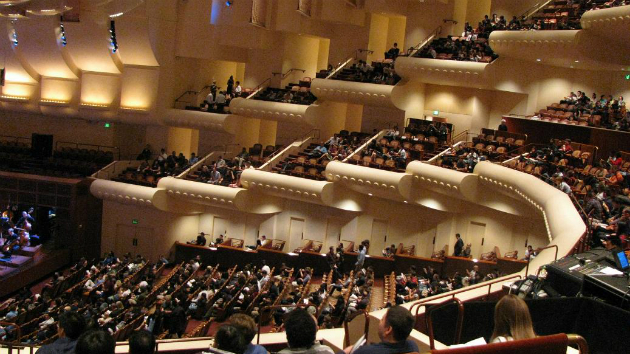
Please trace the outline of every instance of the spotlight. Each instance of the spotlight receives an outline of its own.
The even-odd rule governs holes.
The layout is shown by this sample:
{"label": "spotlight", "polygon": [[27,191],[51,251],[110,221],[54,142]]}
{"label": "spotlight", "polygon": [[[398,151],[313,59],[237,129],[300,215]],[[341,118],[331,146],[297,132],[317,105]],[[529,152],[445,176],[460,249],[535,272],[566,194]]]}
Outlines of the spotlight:
{"label": "spotlight", "polygon": [[109,28],[110,36],[110,44],[112,52],[112,53],[116,53],[118,49],[117,39],[116,38],[115,26],[115,22],[116,21],[112,20],[110,22],[110,30]]}
{"label": "spotlight", "polygon": [[[64,22],[60,22],[61,42],[62,46],[64,46],[64,48],[67,44],[67,40],[65,30],[63,23]],[[61,17],[61,21],[63,21],[63,17]]]}
{"label": "spotlight", "polygon": [[225,4],[226,4],[227,7],[230,7],[233,3],[233,1],[231,0],[227,0]]}

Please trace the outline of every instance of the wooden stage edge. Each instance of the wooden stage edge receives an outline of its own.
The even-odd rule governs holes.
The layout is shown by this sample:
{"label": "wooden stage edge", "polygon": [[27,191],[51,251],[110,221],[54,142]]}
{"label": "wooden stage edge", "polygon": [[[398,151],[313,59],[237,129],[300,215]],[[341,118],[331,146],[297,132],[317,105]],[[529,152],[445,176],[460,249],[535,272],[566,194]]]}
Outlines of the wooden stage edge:
{"label": "wooden stage edge", "polygon": [[17,269],[4,277],[0,278],[0,297],[6,296],[24,287],[36,282],[58,270],[68,265],[70,261],[70,250],[66,249],[62,250],[57,250],[46,253],[43,252],[35,256],[33,262],[21,268]]}

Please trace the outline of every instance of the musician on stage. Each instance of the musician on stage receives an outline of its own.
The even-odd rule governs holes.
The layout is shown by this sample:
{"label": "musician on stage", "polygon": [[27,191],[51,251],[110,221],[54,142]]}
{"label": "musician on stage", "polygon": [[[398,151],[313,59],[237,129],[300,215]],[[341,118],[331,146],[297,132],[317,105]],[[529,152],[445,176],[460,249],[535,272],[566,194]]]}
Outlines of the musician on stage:
{"label": "musician on stage", "polygon": [[23,211],[22,213],[22,217],[20,218],[16,224],[16,227],[23,229],[30,230],[35,220],[27,211]]}

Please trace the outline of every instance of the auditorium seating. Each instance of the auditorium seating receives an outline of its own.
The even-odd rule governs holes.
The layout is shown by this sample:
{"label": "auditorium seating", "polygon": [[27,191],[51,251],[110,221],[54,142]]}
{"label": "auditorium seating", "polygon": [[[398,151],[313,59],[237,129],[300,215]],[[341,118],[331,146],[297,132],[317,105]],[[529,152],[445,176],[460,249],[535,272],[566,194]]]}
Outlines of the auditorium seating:
{"label": "auditorium seating", "polygon": [[562,124],[596,127],[624,131],[630,131],[630,116],[622,97],[612,100],[612,96],[602,97],[602,101],[596,96],[586,102],[576,100],[576,96],[572,95],[558,103],[553,103],[545,108],[540,110],[533,115],[526,116],[530,119]]}
{"label": "auditorium seating", "polygon": [[91,175],[114,160],[113,148],[101,149],[103,147],[97,147],[98,149],[92,149],[63,147],[58,150],[54,150],[51,157],[38,157],[31,151],[31,147],[29,139],[18,139],[14,137],[3,137],[0,140],[0,170],[11,172],[24,173],[46,176],[50,176],[68,178],[79,178]]}
{"label": "auditorium seating", "polygon": [[[402,173],[405,169],[408,163],[412,161],[427,161],[449,148],[449,146],[446,140],[441,140],[437,135],[426,136],[422,134],[413,135],[409,132],[405,132],[401,137],[397,132],[393,131],[377,139],[373,139],[368,146],[352,155],[347,162],[353,164]],[[401,149],[404,149],[406,157],[403,161]]]}
{"label": "auditorium seating", "polygon": [[[390,59],[385,59],[381,61],[374,61],[369,65],[364,61],[360,60],[349,66],[347,65],[335,74],[331,79],[337,80],[377,84],[394,85],[399,82],[401,78],[395,73],[394,66],[394,61]],[[325,78],[330,74],[327,70],[323,70],[318,73],[318,78]]]}
{"label": "auditorium seating", "polygon": [[[344,130],[336,134],[325,142],[321,143],[312,143],[303,150],[295,154],[290,154],[284,160],[277,164],[272,168],[272,172],[304,178],[312,179],[321,181],[326,180],[324,173],[327,164],[334,160],[343,161],[360,146],[366,142],[370,135],[366,133],[354,132],[349,132]],[[327,149],[325,153],[321,149],[323,148]]]}
{"label": "auditorium seating", "polygon": [[252,99],[274,102],[289,103],[293,104],[310,105],[314,103],[317,99],[310,91],[310,86],[302,86],[294,84],[289,84],[286,88],[282,89],[269,87],[257,93]]}

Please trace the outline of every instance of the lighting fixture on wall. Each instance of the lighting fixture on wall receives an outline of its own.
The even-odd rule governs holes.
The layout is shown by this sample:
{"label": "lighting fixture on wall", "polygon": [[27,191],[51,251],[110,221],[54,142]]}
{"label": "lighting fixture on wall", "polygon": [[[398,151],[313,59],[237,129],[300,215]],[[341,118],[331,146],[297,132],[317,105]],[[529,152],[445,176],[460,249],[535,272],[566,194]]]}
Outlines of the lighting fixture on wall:
{"label": "lighting fixture on wall", "polygon": [[110,44],[112,52],[112,53],[116,53],[118,49],[117,39],[116,38],[115,26],[115,22],[116,21],[112,20],[110,22],[110,30],[109,28],[110,36]]}
{"label": "lighting fixture on wall", "polygon": [[225,4],[226,4],[227,7],[230,7],[233,3],[233,1],[231,0],[226,0]]}
{"label": "lighting fixture on wall", "polygon": [[13,45],[14,46],[18,46],[18,36],[17,31],[14,26],[15,25],[15,21],[12,21],[12,23],[13,27],[12,27],[10,36],[10,40]]}
{"label": "lighting fixture on wall", "polygon": [[60,19],[60,36],[62,46],[64,46],[64,48],[67,44],[67,42],[65,30],[63,22],[63,16],[61,16]]}

